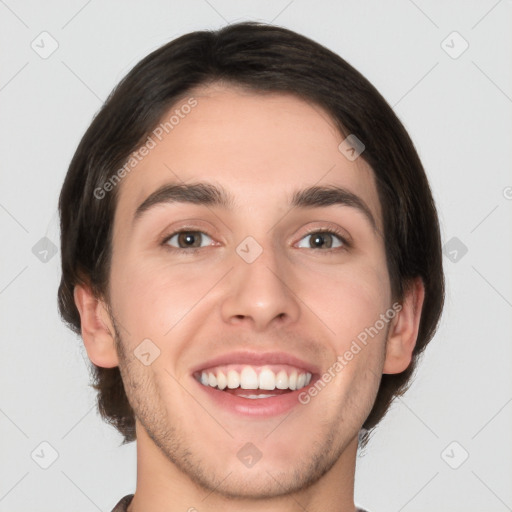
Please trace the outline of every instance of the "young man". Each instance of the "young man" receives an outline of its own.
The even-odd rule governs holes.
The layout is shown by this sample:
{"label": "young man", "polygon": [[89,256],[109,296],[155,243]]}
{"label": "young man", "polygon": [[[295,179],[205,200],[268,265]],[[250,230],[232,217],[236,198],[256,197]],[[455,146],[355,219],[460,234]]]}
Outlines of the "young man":
{"label": "young man", "polygon": [[404,393],[419,357],[434,333],[442,309],[444,288],[438,219],[427,179],[411,140],[389,106],[370,83],[341,58],[317,43],[284,28],[243,22],[215,32],[194,32],[169,43],[142,60],[117,87],[84,135],[70,166],[60,197],[62,271],[58,305],[65,322],[82,337],[94,369],[99,409],[104,418],[121,432],[126,443],[137,439],[137,486],[134,495],[124,497],[113,510],[133,512],[214,511],[354,511],[354,476],[357,450],[384,415],[394,397]]}

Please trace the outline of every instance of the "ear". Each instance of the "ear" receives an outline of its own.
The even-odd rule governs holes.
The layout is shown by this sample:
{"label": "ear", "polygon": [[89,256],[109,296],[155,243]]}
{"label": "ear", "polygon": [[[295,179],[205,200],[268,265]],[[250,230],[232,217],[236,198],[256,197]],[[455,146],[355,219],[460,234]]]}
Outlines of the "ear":
{"label": "ear", "polygon": [[389,330],[386,348],[386,353],[384,366],[382,370],[384,374],[392,374],[399,373],[407,369],[412,359],[412,354],[416,344],[424,299],[425,294],[425,290],[423,282],[421,278],[415,278],[410,284],[405,294],[401,309],[394,318]]}
{"label": "ear", "polygon": [[77,284],[74,288],[74,300],[81,317],[81,332],[85,347],[87,351],[89,359],[96,365],[100,367],[109,368],[115,367],[119,364],[114,336],[115,332],[107,309],[103,301],[95,297],[90,287],[85,285]]}

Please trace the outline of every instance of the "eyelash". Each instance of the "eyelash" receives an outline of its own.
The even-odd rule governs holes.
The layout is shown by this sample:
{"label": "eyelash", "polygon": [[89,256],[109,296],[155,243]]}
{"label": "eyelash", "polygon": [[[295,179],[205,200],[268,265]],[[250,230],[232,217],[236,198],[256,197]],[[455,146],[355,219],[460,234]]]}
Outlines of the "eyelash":
{"label": "eyelash", "polygon": [[[208,247],[185,248],[181,248],[170,246],[167,242],[175,236],[184,233],[197,233],[204,234],[211,238],[207,233],[200,230],[189,228],[184,228],[165,236],[161,243],[164,248],[175,253],[190,254],[194,254],[203,249]],[[325,228],[321,229],[315,229],[304,234],[301,240],[306,237],[315,234],[326,234],[336,235],[344,246],[331,249],[316,249],[324,252],[331,253],[346,250],[351,248],[351,245],[346,238],[340,231],[333,228]],[[315,250],[315,248],[310,248],[310,250]]]}

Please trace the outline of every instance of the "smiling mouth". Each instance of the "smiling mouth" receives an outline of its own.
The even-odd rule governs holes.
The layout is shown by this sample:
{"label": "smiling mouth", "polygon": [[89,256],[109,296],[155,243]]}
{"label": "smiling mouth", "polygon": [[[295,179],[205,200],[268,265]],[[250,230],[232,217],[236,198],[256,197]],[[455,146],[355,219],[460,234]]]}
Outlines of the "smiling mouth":
{"label": "smiling mouth", "polygon": [[311,373],[301,369],[287,365],[265,365],[261,366],[234,364],[230,364],[200,371],[194,373],[194,378],[204,386],[243,398],[252,399],[266,399],[278,396],[302,389],[310,384],[312,377]]}

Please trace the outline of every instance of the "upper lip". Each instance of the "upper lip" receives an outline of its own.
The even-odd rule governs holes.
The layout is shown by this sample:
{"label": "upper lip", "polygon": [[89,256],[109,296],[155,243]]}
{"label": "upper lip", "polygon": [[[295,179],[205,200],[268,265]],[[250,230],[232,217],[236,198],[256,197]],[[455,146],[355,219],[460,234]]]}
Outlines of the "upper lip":
{"label": "upper lip", "polygon": [[257,366],[286,364],[306,371],[312,374],[320,372],[317,366],[289,353],[281,352],[265,352],[243,351],[237,351],[224,354],[208,360],[193,368],[192,374],[201,370],[218,366],[233,364],[244,364]]}

